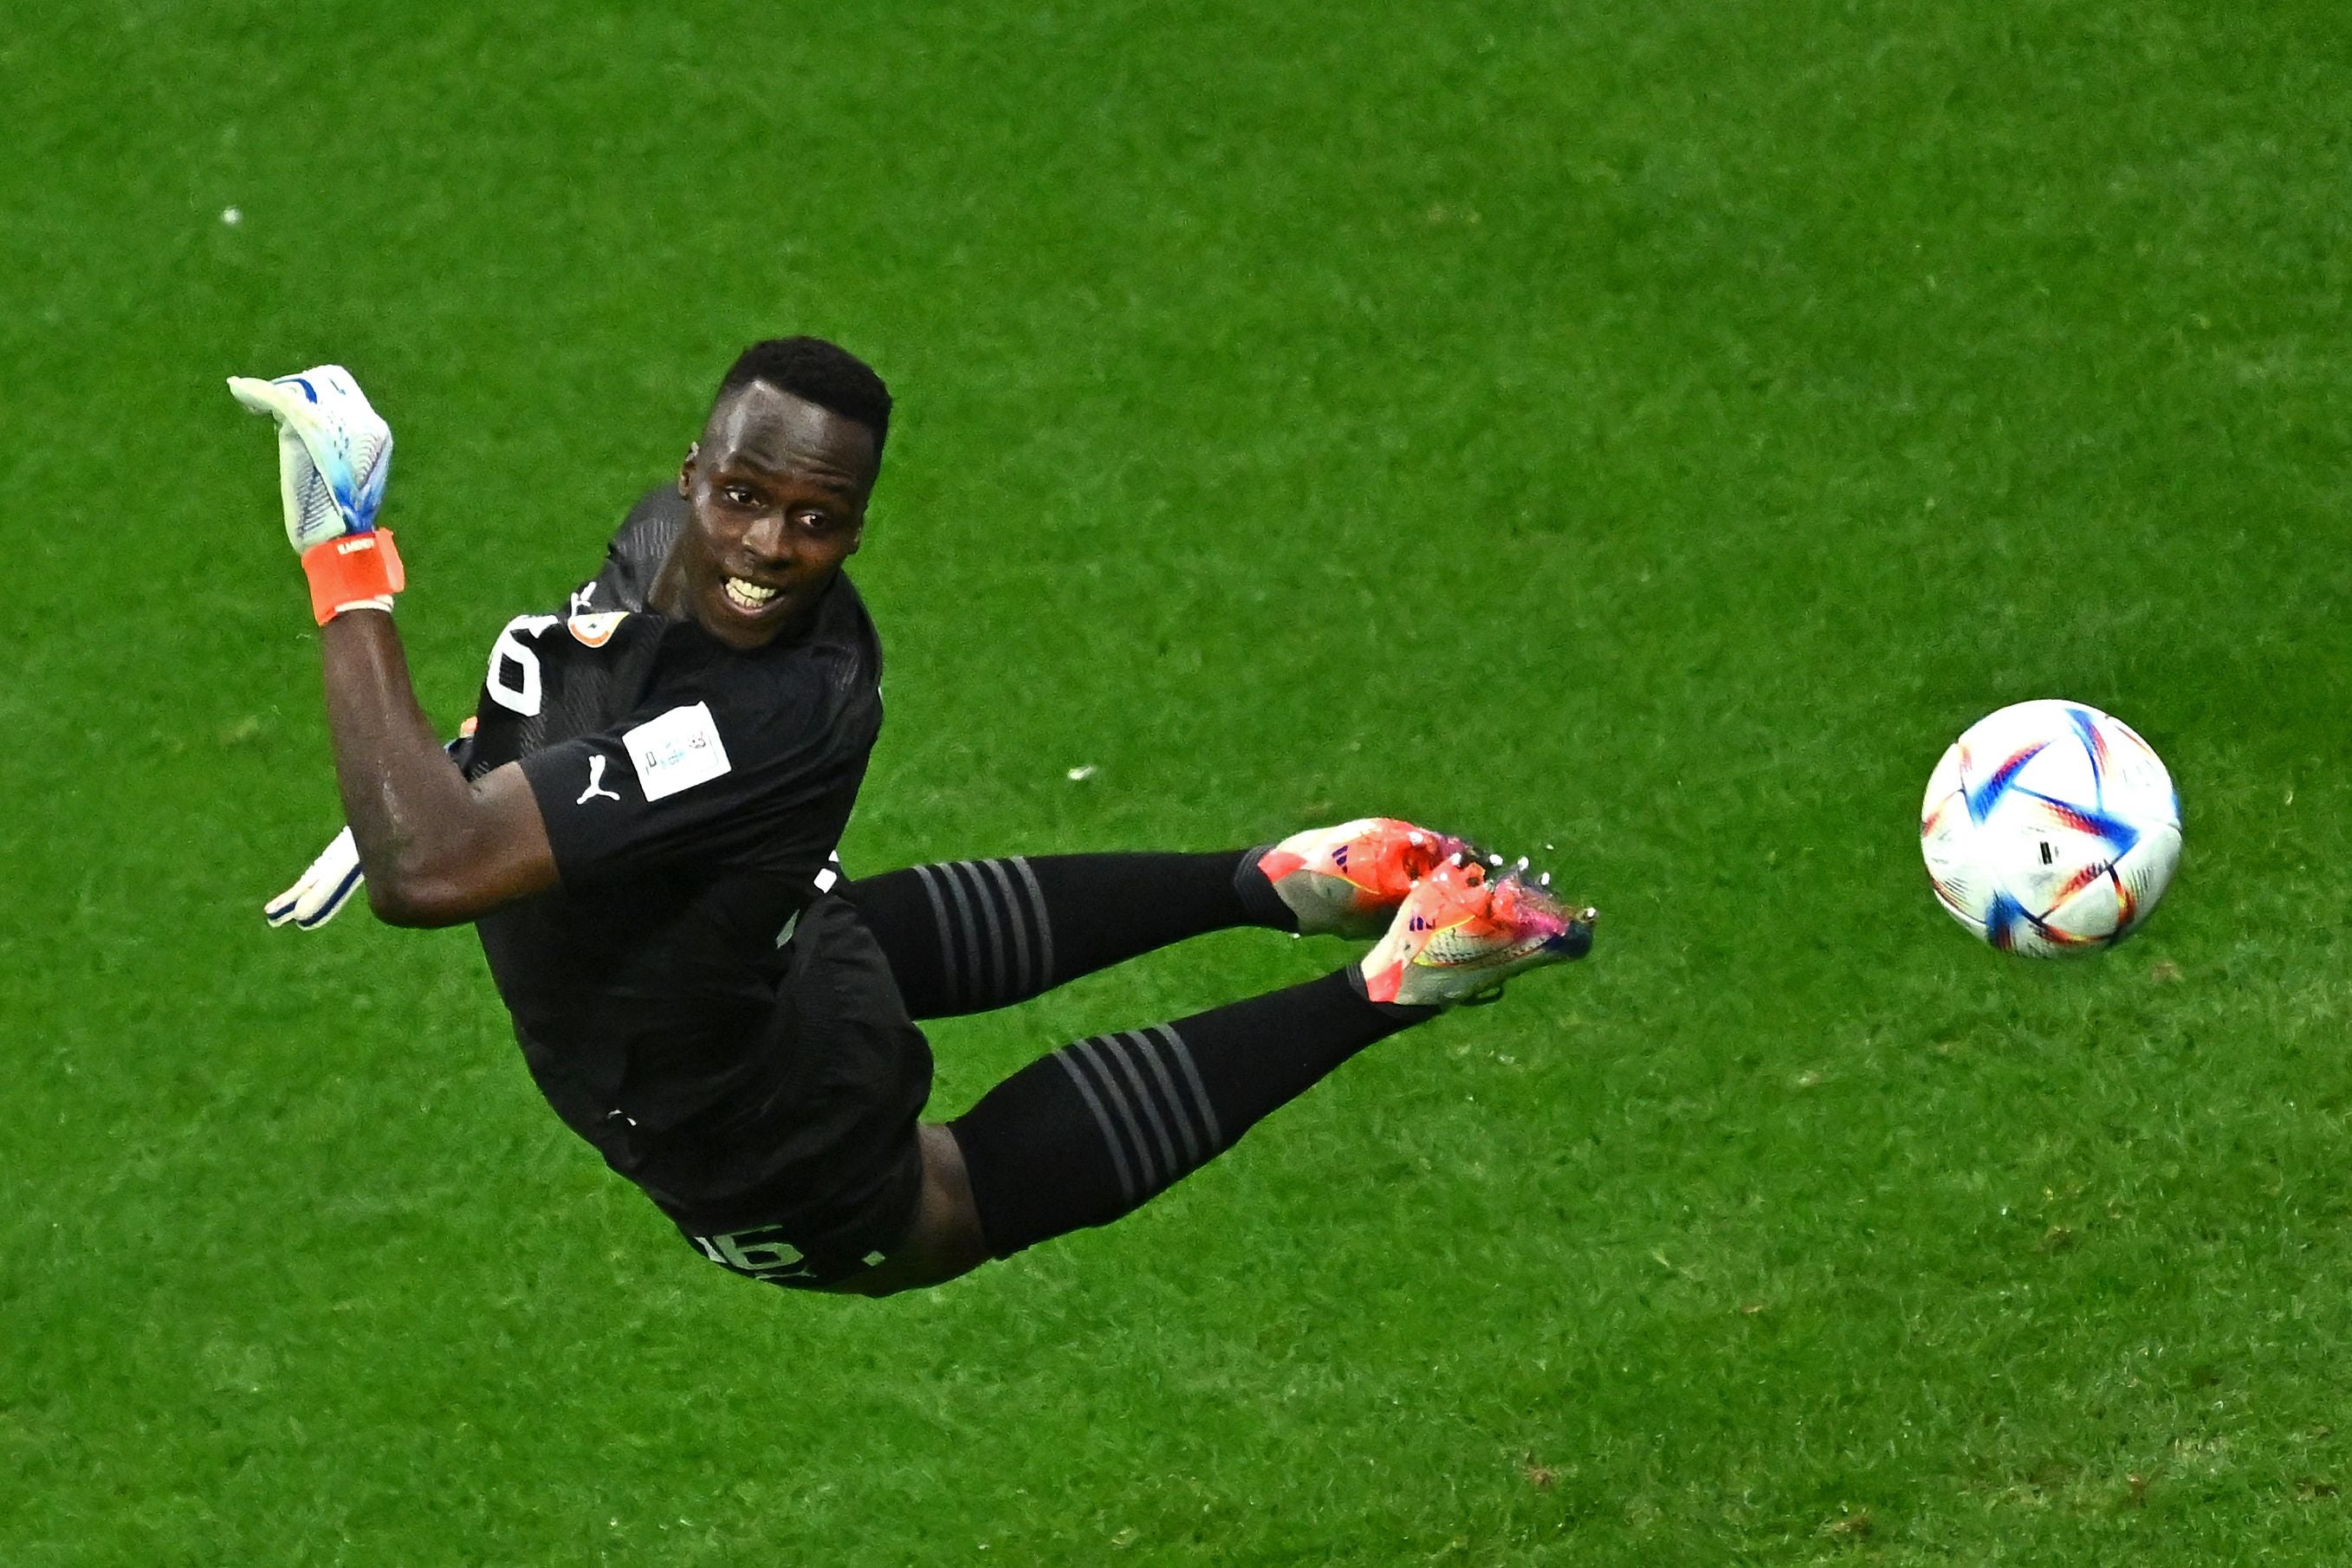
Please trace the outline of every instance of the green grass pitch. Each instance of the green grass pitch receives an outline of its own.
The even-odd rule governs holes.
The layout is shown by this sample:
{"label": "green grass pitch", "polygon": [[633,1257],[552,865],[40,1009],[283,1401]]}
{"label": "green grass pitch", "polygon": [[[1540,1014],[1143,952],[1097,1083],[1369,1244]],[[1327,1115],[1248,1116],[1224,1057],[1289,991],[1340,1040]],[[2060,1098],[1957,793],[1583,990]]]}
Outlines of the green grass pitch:
{"label": "green grass pitch", "polygon": [[[930,1563],[2312,1564],[2352,1556],[2352,1210],[2345,608],[2352,597],[2352,93],[2340,5],[2102,0],[1791,0],[1780,5],[624,6],[66,3],[0,30],[0,796],[8,806],[0,984],[0,1564],[68,1565]],[[400,612],[427,705],[455,721],[495,627],[585,575],[620,509],[676,464],[729,355],[779,331],[833,334],[876,360],[903,409],[858,574],[890,648],[889,721],[845,855],[860,869],[963,854],[1255,842],[1336,814],[1412,813],[1546,855],[1605,915],[1593,961],[1372,1051],[1147,1212],[930,1293],[882,1304],[783,1296],[705,1267],[537,1102],[467,932],[268,931],[257,911],[337,826],[301,589],[278,534],[270,440],[220,380],[341,359],[400,432],[390,503],[415,581]],[[2186,862],[2149,929],[2107,956],[2038,966],[1974,947],[1932,905],[1914,846],[1918,791],[1942,746],[1982,711],[2046,694],[2116,710],[2166,755],[2185,799]],[[935,1028],[943,1111],[1050,1046],[1307,978],[1346,950],[1234,932],[1003,1015]]]}

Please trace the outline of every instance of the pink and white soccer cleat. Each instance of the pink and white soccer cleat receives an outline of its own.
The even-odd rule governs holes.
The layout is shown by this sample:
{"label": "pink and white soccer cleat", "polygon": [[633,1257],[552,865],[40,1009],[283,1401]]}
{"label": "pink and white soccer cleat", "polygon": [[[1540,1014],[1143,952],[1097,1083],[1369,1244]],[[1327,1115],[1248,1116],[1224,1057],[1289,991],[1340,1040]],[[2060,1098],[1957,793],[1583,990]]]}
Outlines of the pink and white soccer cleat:
{"label": "pink and white soccer cleat", "polygon": [[1525,862],[1490,879],[1480,864],[1449,859],[1416,882],[1397,911],[1388,932],[1360,963],[1366,992],[1372,1002],[1446,1007],[1498,994],[1505,980],[1528,969],[1582,957],[1590,950],[1597,911],[1589,907],[1570,913],[1549,889],[1549,874],[1531,883],[1523,875]]}
{"label": "pink and white soccer cleat", "polygon": [[1373,817],[1295,834],[1264,852],[1256,865],[1297,919],[1301,933],[1374,938],[1389,928],[1393,913],[1416,881],[1452,857],[1474,854],[1465,841],[1398,819]]}

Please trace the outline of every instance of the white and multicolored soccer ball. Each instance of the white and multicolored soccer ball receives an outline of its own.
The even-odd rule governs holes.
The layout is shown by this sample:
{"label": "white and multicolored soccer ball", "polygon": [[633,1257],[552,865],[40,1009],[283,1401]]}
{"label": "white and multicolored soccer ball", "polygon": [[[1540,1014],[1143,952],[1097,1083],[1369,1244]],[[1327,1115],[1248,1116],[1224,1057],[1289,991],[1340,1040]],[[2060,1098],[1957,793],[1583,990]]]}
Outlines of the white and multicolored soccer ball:
{"label": "white and multicolored soccer ball", "polygon": [[2163,763],[2137,733],[2112,716],[2077,702],[2044,699],[2005,707],[1975,723],[1947,751],[1931,775],[1922,807],[1921,846],[1936,897],[1959,924],[1997,949],[2035,957],[2111,947],[2143,922],[2168,888],[2179,858],[2181,834],[2178,796]]}

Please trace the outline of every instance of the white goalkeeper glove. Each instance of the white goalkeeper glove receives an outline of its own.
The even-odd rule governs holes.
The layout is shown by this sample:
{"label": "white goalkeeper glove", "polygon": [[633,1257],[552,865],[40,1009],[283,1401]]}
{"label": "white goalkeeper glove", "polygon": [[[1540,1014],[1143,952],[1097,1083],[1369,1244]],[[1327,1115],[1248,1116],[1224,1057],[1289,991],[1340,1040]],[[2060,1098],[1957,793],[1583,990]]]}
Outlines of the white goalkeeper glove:
{"label": "white goalkeeper glove", "polygon": [[329,364],[270,381],[228,377],[230,392],[249,410],[274,417],[278,436],[281,497],[288,536],[310,578],[314,613],[320,625],[347,610],[364,607],[387,610],[405,580],[390,531],[376,528],[393,448],[392,432],[343,367]]}
{"label": "white goalkeeper glove", "polygon": [[364,881],[352,829],[344,827],[290,888],[265,905],[264,915],[272,928],[292,923],[304,930],[312,930],[333,919]]}

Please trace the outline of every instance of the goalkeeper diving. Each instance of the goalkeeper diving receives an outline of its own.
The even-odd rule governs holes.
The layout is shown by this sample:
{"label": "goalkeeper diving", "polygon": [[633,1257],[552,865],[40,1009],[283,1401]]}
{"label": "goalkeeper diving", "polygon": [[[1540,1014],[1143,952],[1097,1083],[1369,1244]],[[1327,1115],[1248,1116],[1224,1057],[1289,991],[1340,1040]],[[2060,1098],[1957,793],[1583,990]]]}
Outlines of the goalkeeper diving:
{"label": "goalkeeper diving", "polygon": [[[277,421],[282,507],[320,628],[326,712],[346,827],[266,913],[273,923],[316,929],[361,889],[386,924],[475,925],[530,1073],[558,1117],[664,1212],[707,1260],[777,1286],[876,1295],[937,1284],[1058,1236],[1119,1218],[1235,1144],[1254,1125],[1368,1047],[1590,948],[1594,911],[1564,904],[1544,878],[1434,827],[1374,816],[1223,851],[1010,856],[922,865],[848,880],[835,855],[882,722],[880,638],[845,564],[862,546],[894,405],[880,376],[835,343],[801,336],[753,344],[731,364],[677,475],[630,509],[593,577],[499,632],[467,732],[445,746],[415,696],[393,610],[405,574],[391,531],[379,524],[393,436],[340,366],[229,384],[240,403]],[[933,1058],[919,1022],[1011,1006],[1097,970],[1201,933],[1242,926],[1369,940],[1360,960],[1284,990],[1064,1045],[1013,1073],[952,1121],[925,1121]]]}

